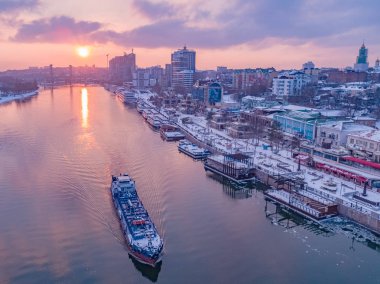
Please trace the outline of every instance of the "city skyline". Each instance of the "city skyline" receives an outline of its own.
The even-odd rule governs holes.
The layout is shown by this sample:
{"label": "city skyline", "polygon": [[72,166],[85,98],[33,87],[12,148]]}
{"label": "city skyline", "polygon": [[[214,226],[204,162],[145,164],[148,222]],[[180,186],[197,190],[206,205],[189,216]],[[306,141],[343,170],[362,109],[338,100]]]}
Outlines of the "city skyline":
{"label": "city skyline", "polygon": [[[13,1],[8,0],[0,2],[0,18],[3,61],[0,65],[0,70],[26,68],[30,66],[46,66],[50,64],[57,66],[80,66],[87,65],[106,66],[106,54],[112,57],[134,50],[138,55],[136,64],[141,67],[170,64],[170,54],[185,45],[197,51],[197,69],[213,69],[221,64],[230,68],[266,67],[285,68],[300,68],[303,63],[311,60],[319,67],[344,67],[353,65],[359,48],[363,40],[369,50],[368,55],[369,65],[373,66],[380,52],[380,42],[376,35],[376,29],[379,20],[376,14],[379,3],[369,0],[364,2],[348,1],[309,2],[297,1],[239,1],[213,1],[200,5],[201,1],[195,0],[185,4],[178,0],[164,1],[143,0],[137,1],[127,1],[115,0],[91,6],[85,3],[69,0],[64,2],[40,0],[23,0]],[[90,53],[88,57],[80,58],[75,51],[80,46],[88,46]]]}

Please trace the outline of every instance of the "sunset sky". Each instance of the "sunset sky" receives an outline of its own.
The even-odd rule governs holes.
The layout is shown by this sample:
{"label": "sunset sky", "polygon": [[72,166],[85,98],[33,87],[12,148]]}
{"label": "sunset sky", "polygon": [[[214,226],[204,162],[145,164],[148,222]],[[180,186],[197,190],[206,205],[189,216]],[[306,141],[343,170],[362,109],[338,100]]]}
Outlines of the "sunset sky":
{"label": "sunset sky", "polygon": [[[352,66],[363,40],[369,49],[369,62],[371,67],[380,55],[379,17],[380,1],[376,0],[226,0],[166,0],[109,0],[105,1],[73,0],[0,0],[0,49],[1,53],[0,70],[53,64],[55,66],[86,65],[106,66],[106,53],[111,57],[134,50],[137,55],[137,64],[141,67],[169,63],[170,53],[186,44],[189,48],[197,51],[197,69],[213,69],[220,64],[232,68],[264,67],[287,68],[299,68],[305,62],[311,60],[319,67],[339,67]],[[79,57],[76,51],[79,46],[88,46],[91,54],[85,58]]]}

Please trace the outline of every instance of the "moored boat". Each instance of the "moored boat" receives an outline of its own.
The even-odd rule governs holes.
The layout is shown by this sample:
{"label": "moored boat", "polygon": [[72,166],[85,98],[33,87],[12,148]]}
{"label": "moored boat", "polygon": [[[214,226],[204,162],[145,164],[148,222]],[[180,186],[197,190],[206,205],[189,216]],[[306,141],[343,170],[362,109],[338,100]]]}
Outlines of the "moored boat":
{"label": "moored boat", "polygon": [[123,233],[128,243],[128,248],[129,254],[133,256],[139,262],[154,266],[160,262],[163,252],[163,241],[158,232],[148,213],[140,200],[136,190],[135,181],[127,174],[123,174],[118,176],[112,176],[111,190],[112,198],[120,220]]}
{"label": "moored boat", "polygon": [[255,170],[253,161],[251,157],[247,155],[240,153],[235,154],[215,155],[208,156],[204,164],[205,171],[209,171],[222,176],[237,183],[251,181],[255,179]]}
{"label": "moored boat", "polygon": [[160,130],[160,134],[163,139],[167,141],[177,141],[185,138],[185,136],[176,126],[169,124],[162,124]]}
{"label": "moored boat", "polygon": [[149,114],[147,117],[147,121],[151,126],[152,128],[157,130],[159,129],[161,125],[161,121],[157,115],[155,114]]}
{"label": "moored boat", "polygon": [[134,92],[130,91],[131,90],[122,89],[118,89],[116,92],[116,94],[119,100],[126,104],[135,104],[137,100],[136,96],[135,96]]}
{"label": "moored boat", "polygon": [[180,142],[178,146],[178,150],[183,153],[193,158],[194,159],[204,159],[208,157],[211,153],[211,152],[196,145],[191,143],[192,142],[185,140],[180,141]]}

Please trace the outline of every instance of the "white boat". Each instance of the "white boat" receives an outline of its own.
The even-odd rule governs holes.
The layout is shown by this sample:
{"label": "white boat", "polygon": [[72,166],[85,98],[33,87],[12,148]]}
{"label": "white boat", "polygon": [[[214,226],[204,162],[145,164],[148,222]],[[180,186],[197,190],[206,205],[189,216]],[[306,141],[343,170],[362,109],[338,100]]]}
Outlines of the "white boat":
{"label": "white boat", "polygon": [[149,115],[152,113],[151,109],[147,108],[149,109],[144,109],[142,112],[142,116],[145,117],[143,118],[147,120]]}
{"label": "white boat", "polygon": [[182,140],[179,142],[178,149],[179,151],[193,158],[194,159],[204,159],[211,154],[211,152],[196,145],[187,140]]}
{"label": "white boat", "polygon": [[142,113],[146,108],[144,104],[140,102],[139,104],[138,102],[136,108],[139,113]]}
{"label": "white boat", "polygon": [[159,129],[161,125],[161,121],[157,115],[153,114],[149,114],[147,117],[147,122],[155,129]]}
{"label": "white boat", "polygon": [[177,126],[166,124],[162,124],[160,128],[160,133],[162,138],[167,141],[177,141],[185,138],[185,134],[181,133]]}

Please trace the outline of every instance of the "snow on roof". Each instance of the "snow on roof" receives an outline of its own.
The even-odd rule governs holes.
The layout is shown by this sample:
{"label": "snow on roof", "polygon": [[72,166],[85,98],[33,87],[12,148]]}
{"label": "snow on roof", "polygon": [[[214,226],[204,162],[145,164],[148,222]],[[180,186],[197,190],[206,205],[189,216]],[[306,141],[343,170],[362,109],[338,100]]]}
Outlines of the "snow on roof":
{"label": "snow on roof", "polygon": [[223,95],[222,101],[225,103],[235,103],[237,102],[233,99],[232,95]]}
{"label": "snow on roof", "polygon": [[348,120],[350,121],[330,121],[326,122],[321,126],[324,127],[336,129],[340,131],[355,132],[360,132],[369,131],[373,130],[373,128],[365,125],[354,123],[355,122]]}
{"label": "snow on roof", "polygon": [[263,97],[248,96],[246,96],[242,98],[242,101],[247,100],[260,101],[264,101],[267,99]]}
{"label": "snow on roof", "polygon": [[364,116],[359,116],[361,117],[354,117],[353,120],[358,120],[365,121],[363,120],[370,121],[375,121],[376,119]]}
{"label": "snow on roof", "polygon": [[272,109],[291,110],[315,110],[315,109],[302,106],[295,105],[289,104],[291,105],[283,105],[273,106]]}
{"label": "snow on roof", "polygon": [[369,131],[365,131],[354,135],[357,137],[360,137],[377,142],[380,142],[380,130],[371,130]]}
{"label": "snow on roof", "polygon": [[344,116],[344,111],[340,110],[319,110],[321,114],[322,115],[328,117],[340,116]]}
{"label": "snow on roof", "polygon": [[368,126],[355,123],[348,123],[343,125],[343,130],[355,132],[353,131],[372,131],[373,129],[373,128]]}

